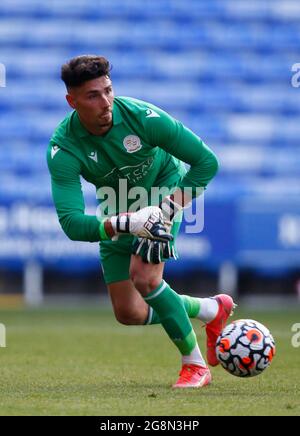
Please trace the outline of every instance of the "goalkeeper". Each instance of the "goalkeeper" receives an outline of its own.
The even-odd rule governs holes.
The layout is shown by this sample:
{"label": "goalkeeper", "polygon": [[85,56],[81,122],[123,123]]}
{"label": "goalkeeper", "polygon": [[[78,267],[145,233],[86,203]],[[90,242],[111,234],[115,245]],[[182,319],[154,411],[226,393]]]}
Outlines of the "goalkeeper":
{"label": "goalkeeper", "polygon": [[[73,58],[62,67],[62,77],[67,89],[66,99],[73,111],[59,124],[50,141],[47,158],[52,184],[52,194],[61,226],[70,239],[79,241],[100,242],[100,254],[103,272],[116,318],[121,323],[127,325],[161,324],[179,351],[182,357],[182,368],[175,388],[202,387],[211,383],[211,373],[200,351],[190,318],[198,318],[206,324],[208,362],[212,367],[218,364],[215,352],[216,339],[224,326],[234,306],[232,298],[224,294],[202,299],[177,294],[163,279],[164,265],[169,258],[176,257],[176,239],[180,226],[183,208],[204,190],[217,171],[218,163],[214,154],[199,138],[182,124],[160,109],[148,103],[128,97],[114,97],[110,73],[110,64],[104,57],[90,55]],[[80,177],[94,185],[97,191],[101,213],[86,216]],[[145,193],[144,206],[133,212],[132,191]],[[167,189],[167,194],[156,201],[149,197],[153,187]],[[190,165],[189,171],[185,170],[184,162]]]}

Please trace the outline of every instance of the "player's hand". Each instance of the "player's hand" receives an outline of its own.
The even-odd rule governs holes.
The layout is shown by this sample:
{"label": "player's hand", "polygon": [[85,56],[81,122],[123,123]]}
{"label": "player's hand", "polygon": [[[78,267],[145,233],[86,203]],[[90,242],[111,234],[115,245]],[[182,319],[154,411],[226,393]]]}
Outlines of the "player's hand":
{"label": "player's hand", "polygon": [[150,206],[144,208],[137,212],[125,214],[121,214],[111,218],[110,220],[113,228],[116,234],[127,233],[143,238],[166,242],[173,240],[173,236],[169,233],[168,229],[165,225],[162,212],[160,208],[156,206]]}
{"label": "player's hand", "polygon": [[174,247],[171,247],[170,242],[152,241],[148,239],[140,238],[134,243],[132,253],[135,255],[140,255],[144,263],[149,263],[158,264],[168,259],[173,258],[176,260],[177,258]]}
{"label": "player's hand", "polygon": [[183,207],[174,201],[174,195],[170,195],[170,196],[165,197],[159,206],[162,212],[163,218],[166,226],[169,231],[170,231],[173,224],[173,221],[175,217],[183,208]]}

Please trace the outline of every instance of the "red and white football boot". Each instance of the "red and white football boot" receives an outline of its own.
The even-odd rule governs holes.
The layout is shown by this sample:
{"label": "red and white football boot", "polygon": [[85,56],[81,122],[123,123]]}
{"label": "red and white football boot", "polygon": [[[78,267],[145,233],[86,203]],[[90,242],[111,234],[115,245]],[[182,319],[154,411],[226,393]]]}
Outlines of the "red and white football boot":
{"label": "red and white football boot", "polygon": [[208,367],[203,367],[198,365],[190,364],[184,364],[180,373],[178,381],[173,386],[173,388],[201,388],[210,384],[212,380],[212,376]]}
{"label": "red and white football boot", "polygon": [[219,309],[217,314],[215,318],[210,322],[206,324],[207,346],[207,361],[210,366],[218,366],[219,362],[216,355],[216,343],[219,336],[224,328],[229,317],[233,315],[234,310],[237,306],[229,295],[224,294],[220,294],[213,297],[219,304]]}

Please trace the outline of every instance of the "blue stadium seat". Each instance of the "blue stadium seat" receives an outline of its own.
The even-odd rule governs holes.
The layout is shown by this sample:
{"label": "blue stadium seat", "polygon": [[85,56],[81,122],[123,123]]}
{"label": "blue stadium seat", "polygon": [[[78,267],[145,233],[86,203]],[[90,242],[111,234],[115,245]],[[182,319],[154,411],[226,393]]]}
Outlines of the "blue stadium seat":
{"label": "blue stadium seat", "polygon": [[[15,18],[8,19],[0,17],[0,33],[2,44],[8,46],[31,47],[59,47],[63,46],[80,48],[89,47],[94,42],[94,47],[99,46],[95,41],[101,41],[101,47],[105,48],[113,46],[130,48],[134,47],[151,48],[153,44],[153,23],[151,19],[142,21],[128,19],[128,26],[124,26],[124,17],[120,16],[114,19],[101,18],[97,21],[92,21],[88,19],[48,18],[36,20],[32,17],[27,19]],[[186,48],[198,48],[199,46],[224,49],[237,48],[264,50],[281,49],[297,49],[300,38],[297,23],[278,23],[275,27],[270,23],[234,22],[230,24],[216,20],[205,21],[200,23],[196,20],[191,22],[189,26],[182,25],[182,21],[177,21],[167,18],[156,19],[155,28],[155,41],[157,46],[166,49],[176,50]],[[85,32],[77,31],[83,28]]]}
{"label": "blue stadium seat", "polygon": [[300,8],[297,1],[284,3],[280,0],[276,0],[264,2],[260,0],[252,0],[251,4],[245,4],[245,0],[216,0],[208,2],[199,2],[199,0],[190,0],[188,9],[182,0],[167,0],[156,2],[150,0],[146,0],[142,3],[138,0],[115,0],[112,2],[108,0],[100,0],[95,3],[84,0],[79,0],[75,3],[71,0],[44,2],[40,2],[37,0],[28,0],[19,2],[8,0],[2,0],[1,9],[1,16],[51,17],[84,16],[93,19],[101,17],[131,16],[144,17],[159,17],[164,16],[168,17],[211,18],[219,18],[220,21],[229,19],[248,20],[294,20],[300,17]]}
{"label": "blue stadium seat", "polygon": [[[1,0],[0,13],[0,62],[5,64],[7,72],[7,88],[0,88],[0,142],[5,152],[0,154],[0,205],[9,202],[51,202],[49,177],[45,160],[46,147],[54,128],[70,109],[64,99],[65,89],[59,78],[61,65],[71,57],[81,53],[98,53],[107,56],[113,64],[112,76],[117,95],[127,95],[146,100],[162,107],[193,130],[215,149],[221,163],[219,176],[211,185],[208,197],[232,201],[249,196],[259,196],[266,192],[275,195],[300,195],[300,156],[300,119],[299,90],[291,86],[293,64],[299,61],[300,34],[299,30],[300,4],[298,0],[281,1],[212,0],[208,1],[154,0],[100,0],[93,2],[86,0],[53,0],[47,3],[36,0]],[[89,201],[94,200],[93,188],[85,186]]]}

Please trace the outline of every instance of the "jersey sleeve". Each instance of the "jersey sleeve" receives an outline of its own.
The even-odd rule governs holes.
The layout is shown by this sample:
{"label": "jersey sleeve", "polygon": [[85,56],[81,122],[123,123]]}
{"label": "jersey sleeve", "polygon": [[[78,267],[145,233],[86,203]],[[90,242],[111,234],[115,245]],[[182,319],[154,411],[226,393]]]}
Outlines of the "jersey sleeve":
{"label": "jersey sleeve", "polygon": [[80,178],[80,162],[73,156],[69,153],[60,149],[56,149],[56,153],[51,155],[51,147],[49,147],[47,154],[47,160],[48,166],[51,176],[52,194],[59,221],[65,234],[72,240],[77,241],[84,241],[95,242],[100,240],[99,222],[96,216],[85,215],[85,206]]}
{"label": "jersey sleeve", "polygon": [[190,165],[189,170],[179,185],[180,189],[191,188],[193,197],[199,196],[202,191],[196,188],[206,188],[208,184],[216,174],[219,166],[217,158],[211,149],[195,134],[181,123],[173,118],[164,111],[155,108],[148,116],[146,112],[144,120],[144,126],[150,143],[154,146],[160,147],[178,159]]}

